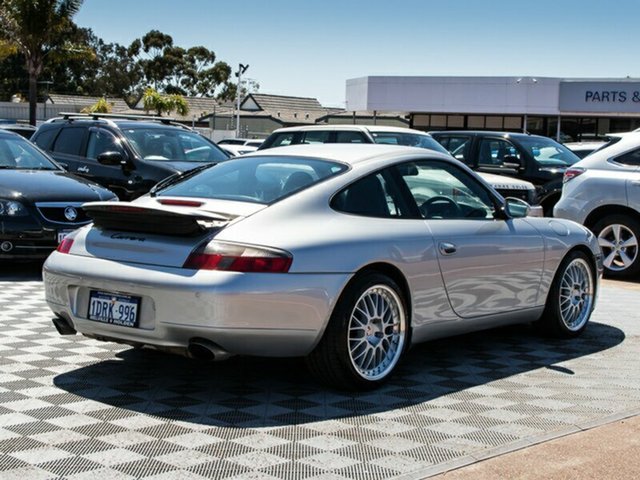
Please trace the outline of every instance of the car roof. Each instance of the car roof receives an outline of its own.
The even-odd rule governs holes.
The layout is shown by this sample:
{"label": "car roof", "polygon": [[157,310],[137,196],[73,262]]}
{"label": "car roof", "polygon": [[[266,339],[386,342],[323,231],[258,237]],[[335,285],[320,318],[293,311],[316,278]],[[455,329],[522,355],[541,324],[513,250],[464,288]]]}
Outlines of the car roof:
{"label": "car roof", "polygon": [[378,125],[361,125],[339,124],[326,124],[324,125],[301,126],[291,127],[286,127],[275,130],[273,133],[291,132],[316,131],[346,131],[377,132],[410,133],[415,134],[429,135],[427,133],[422,131],[401,127]]}
{"label": "car roof", "polygon": [[450,155],[423,148],[376,144],[307,144],[303,145],[293,145],[262,150],[246,154],[243,158],[254,156],[270,156],[311,157],[335,161],[354,165],[375,159],[381,159],[392,156],[397,157],[404,155],[416,155],[456,162]]}
{"label": "car roof", "polygon": [[532,137],[535,138],[550,138],[528,133],[515,132],[495,131],[473,130],[444,130],[442,131],[433,131],[428,133],[434,136],[445,134],[450,135],[450,134],[461,135],[486,136],[496,136],[516,138]]}

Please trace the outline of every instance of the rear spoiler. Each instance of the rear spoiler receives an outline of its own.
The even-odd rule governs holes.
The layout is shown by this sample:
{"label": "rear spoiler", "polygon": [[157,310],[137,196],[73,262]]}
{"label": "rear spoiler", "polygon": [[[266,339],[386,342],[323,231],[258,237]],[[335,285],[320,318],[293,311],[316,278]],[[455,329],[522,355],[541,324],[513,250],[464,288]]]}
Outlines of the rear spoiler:
{"label": "rear spoiler", "polygon": [[108,202],[92,202],[84,204],[82,208],[93,221],[95,227],[106,230],[110,230],[180,236],[201,234],[206,231],[223,227],[233,219],[215,213],[191,209],[187,210],[181,207],[165,206],[143,206],[126,202]]}

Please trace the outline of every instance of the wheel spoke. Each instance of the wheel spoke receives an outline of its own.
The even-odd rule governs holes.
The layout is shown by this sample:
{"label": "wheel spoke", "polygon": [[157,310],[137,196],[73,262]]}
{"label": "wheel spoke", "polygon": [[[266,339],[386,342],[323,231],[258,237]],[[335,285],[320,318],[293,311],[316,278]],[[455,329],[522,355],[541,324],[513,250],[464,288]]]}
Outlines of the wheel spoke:
{"label": "wheel spoke", "polygon": [[598,237],[598,242],[601,248],[614,249],[615,247],[615,243],[607,238],[601,237],[599,239]]}
{"label": "wheel spoke", "polygon": [[613,225],[612,226],[612,231],[614,238],[615,242],[619,242],[621,239],[621,225],[617,224]]}
{"label": "wheel spoke", "polygon": [[636,238],[636,237],[633,236],[623,241],[620,246],[624,248],[633,248],[638,246],[638,242]]}
{"label": "wheel spoke", "polygon": [[615,251],[611,251],[603,260],[603,264],[605,267],[610,269],[613,264],[616,257],[616,253]]}
{"label": "wheel spoke", "polygon": [[624,268],[629,268],[632,264],[634,259],[628,256],[626,252],[620,250],[619,255],[619,256],[624,266]]}

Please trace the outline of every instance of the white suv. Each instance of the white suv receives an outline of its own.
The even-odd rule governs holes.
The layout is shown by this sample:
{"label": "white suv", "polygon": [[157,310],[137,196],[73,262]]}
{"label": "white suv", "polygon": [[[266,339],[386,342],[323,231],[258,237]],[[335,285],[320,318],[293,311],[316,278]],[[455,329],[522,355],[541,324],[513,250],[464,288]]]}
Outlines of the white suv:
{"label": "white suv", "polygon": [[595,152],[573,166],[565,172],[561,198],[554,208],[554,216],[574,220],[591,229],[597,236],[603,252],[605,274],[614,277],[624,277],[637,275],[640,271],[640,256],[638,250],[638,245],[640,238],[640,132],[632,132],[620,137],[619,141],[601,150]]}

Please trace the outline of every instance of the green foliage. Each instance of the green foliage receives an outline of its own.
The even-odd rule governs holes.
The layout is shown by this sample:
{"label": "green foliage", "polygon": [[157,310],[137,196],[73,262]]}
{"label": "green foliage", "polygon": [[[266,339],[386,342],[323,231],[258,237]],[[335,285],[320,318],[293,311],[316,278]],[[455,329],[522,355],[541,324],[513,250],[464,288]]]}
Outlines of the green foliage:
{"label": "green foliage", "polygon": [[84,0],[0,0],[0,39],[13,45],[24,57],[26,66],[29,76],[30,123],[35,125],[35,119],[37,95],[37,79],[42,71],[45,58],[52,52],[59,51],[62,44],[68,49],[70,45],[65,45],[66,39],[66,35],[73,25],[72,18],[78,11]]}
{"label": "green foliage", "polygon": [[[214,52],[203,46],[182,47],[175,45],[172,36],[156,30],[151,30],[127,45],[105,42],[94,34],[91,29],[78,27],[72,20],[84,0],[0,0],[0,100],[5,100],[15,93],[30,91],[29,98],[35,113],[36,90],[39,76],[50,82],[47,88],[50,93],[124,97],[130,105],[136,103],[142,96],[146,87],[151,86],[155,91],[166,95],[234,98],[236,89],[231,79],[231,67],[226,62],[218,61]],[[179,113],[189,106],[174,100],[173,110]]]}
{"label": "green foliage", "polygon": [[112,105],[103,97],[98,100],[95,104],[82,110],[81,113],[111,113],[112,109]]}
{"label": "green foliage", "polygon": [[177,94],[165,95],[161,94],[149,86],[144,92],[142,99],[144,111],[153,111],[160,116],[164,113],[168,114],[174,111],[182,116],[186,116],[189,112],[189,106],[186,100],[181,95]]}

